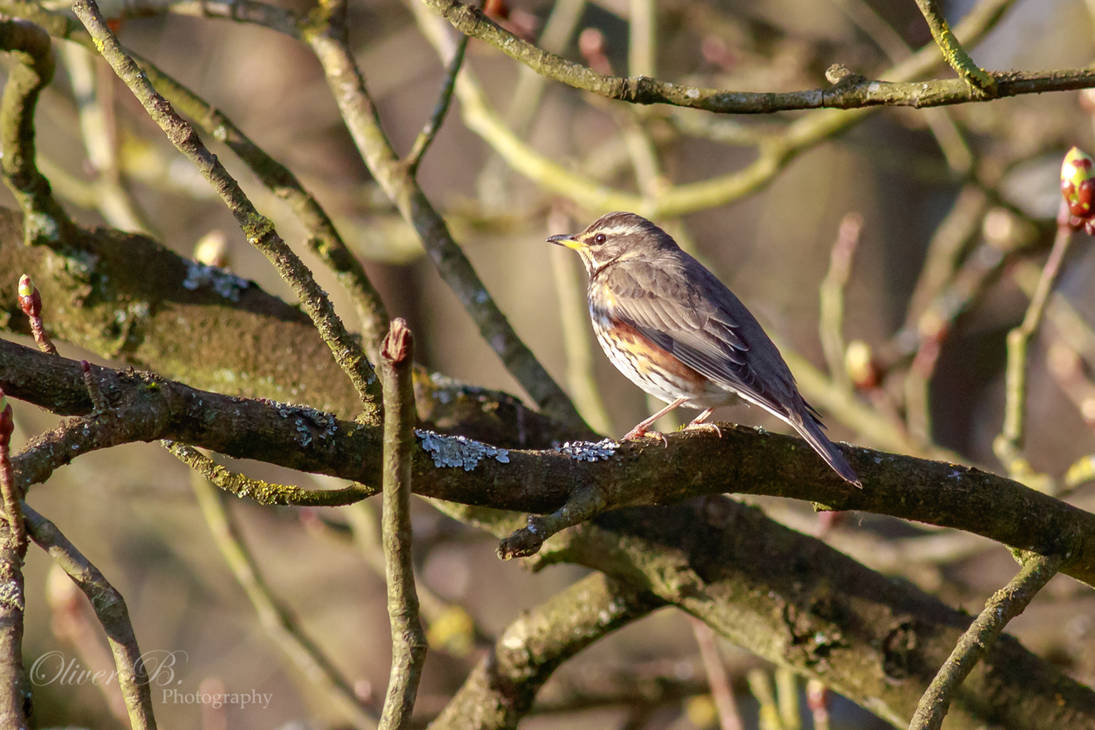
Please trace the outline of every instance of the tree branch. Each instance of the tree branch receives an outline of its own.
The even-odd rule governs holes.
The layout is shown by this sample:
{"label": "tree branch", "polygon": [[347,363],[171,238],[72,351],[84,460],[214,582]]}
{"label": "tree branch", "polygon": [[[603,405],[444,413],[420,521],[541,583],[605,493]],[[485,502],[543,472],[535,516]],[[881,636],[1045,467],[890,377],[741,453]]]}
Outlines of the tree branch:
{"label": "tree branch", "polygon": [[[679,505],[619,509],[552,539],[540,563],[578,563],[651,593],[704,621],[729,641],[751,652],[819,680],[895,725],[906,726],[924,689],[969,623],[969,617],[911,586],[869,570],[821,542],[774,523],[756,509],[726,498],[710,498]],[[959,691],[949,721],[956,729],[1001,725],[1007,727],[1082,727],[1095,722],[1095,693],[1027,651],[1011,638],[1002,637]],[[506,534],[512,525],[492,512],[450,505],[452,516],[469,519],[498,536]]]}
{"label": "tree branch", "polygon": [[32,538],[72,580],[86,596],[107,637],[116,666],[118,683],[133,730],[152,730],[156,728],[148,677],[124,599],[102,574],[65,536],[53,523],[27,506],[25,512]]}
{"label": "tree branch", "polygon": [[237,525],[223,503],[223,496],[198,474],[192,474],[191,483],[200,508],[218,549],[253,607],[261,625],[273,643],[283,652],[304,679],[318,689],[326,701],[335,706],[340,714],[359,730],[372,730],[377,727],[374,716],[356,697],[350,685],[316,644],[307,636],[287,609],[277,598],[264,579],[252,554],[243,541]]}
{"label": "tree branch", "polygon": [[927,22],[933,38],[947,63],[965,80],[973,87],[991,98],[997,91],[996,79],[977,65],[963,48],[951,30],[936,0],[915,0]]}
{"label": "tree branch", "polygon": [[1036,594],[1056,573],[1061,558],[1034,555],[1026,557],[1019,573],[1008,584],[989,599],[982,611],[962,636],[920,700],[909,726],[909,730],[939,730],[953,698],[959,687],[983,656],[990,650],[1007,623],[1024,611]]}
{"label": "tree branch", "polygon": [[0,105],[0,146],[4,151],[0,164],[0,171],[26,217],[25,242],[58,245],[75,226],[53,197],[49,183],[36,167],[34,115],[39,93],[52,79],[54,64],[49,36],[40,28],[22,19],[0,19],[0,48],[11,52],[17,61],[8,78]]}
{"label": "tree branch", "polygon": [[293,290],[334,357],[354,385],[367,418],[376,416],[375,378],[372,369],[360,347],[349,335],[326,294],[318,285],[309,270],[277,233],[271,221],[258,213],[237,183],[205,146],[193,129],[151,85],[134,61],[123,50],[106,24],[93,0],[74,0],[73,9],[94,40],[97,47],[119,77],[130,89],[176,148],[186,156],[209,182],[236,219],[250,244],[263,253]]}
{"label": "tree branch", "polygon": [[980,101],[1023,94],[1084,88],[1095,85],[1095,69],[1085,68],[1038,72],[995,72],[987,75],[986,89],[995,84],[995,92],[990,94],[970,85],[965,79],[943,79],[914,82],[893,82],[865,79],[832,87],[788,92],[745,92],[689,86],[642,76],[626,77],[607,76],[543,50],[519,38],[496,24],[479,9],[455,0],[425,0],[426,4],[462,33],[485,41],[515,60],[527,65],[541,75],[579,89],[613,99],[640,104],[662,103],[720,113],[761,114],[783,111],[820,108],[853,109],[881,105],[923,108]]}
{"label": "tree branch", "polygon": [[3,492],[5,505],[5,519],[0,521],[0,726],[21,729],[26,728],[31,706],[31,691],[23,665],[22,648],[25,612],[25,601],[23,567],[27,546],[24,518],[20,500],[26,489],[19,489],[13,474],[13,465],[10,453],[10,438],[13,431],[12,408],[7,404],[0,387],[0,488]]}
{"label": "tree branch", "polygon": [[512,728],[529,711],[538,690],[561,663],[605,635],[649,613],[664,604],[649,593],[595,572],[573,584],[544,603],[523,614],[504,631],[489,654],[481,660],[437,719],[430,724],[431,730],[486,730]]}
{"label": "tree branch", "polygon": [[516,333],[487,291],[475,270],[451,235],[444,220],[436,211],[407,168],[398,159],[380,124],[375,107],[347,44],[344,16],[345,6],[341,0],[327,0],[316,14],[313,27],[303,28],[301,33],[323,67],[334,98],[359,152],[375,177],[406,220],[414,226],[433,263],[476,323],[483,338],[494,350],[510,372],[544,412],[579,431],[590,432],[565,393],[555,382]]}
{"label": "tree branch", "polygon": [[[728,492],[774,495],[818,502],[832,509],[866,511],[965,530],[1020,549],[1067,555],[1061,571],[1095,586],[1095,515],[1006,479],[971,467],[852,447],[844,450],[865,484],[865,490],[849,490],[800,439],[728,424],[722,426],[722,437],[695,431],[668,435],[668,445],[627,442],[612,450],[573,443],[545,450],[504,449],[468,439],[418,430],[412,474],[416,493],[460,503],[542,514],[560,509],[573,494],[595,489],[607,510],[634,504],[664,504],[700,495]],[[138,373],[127,373],[91,366],[110,407],[109,415],[85,419],[32,440],[13,461],[19,488],[45,480],[54,469],[91,450],[127,442],[168,438],[241,458],[254,458],[288,467],[337,476],[370,485],[380,484],[380,428],[340,420],[314,410],[216,394]],[[0,340],[0,389],[60,414],[87,413],[93,409],[84,384],[80,363]]]}
{"label": "tree branch", "polygon": [[381,730],[402,730],[409,726],[427,649],[426,638],[420,622],[412,555],[412,533],[409,502],[411,491],[411,454],[414,443],[413,426],[416,418],[411,375],[413,356],[413,339],[404,319],[394,319],[381,348],[380,367],[385,415],[383,430],[383,502],[382,535],[392,647],[392,659],[387,691],[380,723]]}

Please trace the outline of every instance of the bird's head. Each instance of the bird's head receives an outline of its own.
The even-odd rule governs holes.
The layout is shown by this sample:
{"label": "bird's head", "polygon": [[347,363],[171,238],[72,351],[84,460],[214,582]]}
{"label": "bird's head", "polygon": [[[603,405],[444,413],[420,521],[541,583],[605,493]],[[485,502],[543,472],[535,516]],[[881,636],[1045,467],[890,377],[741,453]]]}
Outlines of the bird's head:
{"label": "bird's head", "polygon": [[634,256],[650,256],[666,249],[677,249],[677,245],[667,233],[648,220],[636,214],[624,212],[613,212],[599,218],[578,234],[561,234],[550,236],[547,241],[578,251],[590,275],[607,265]]}

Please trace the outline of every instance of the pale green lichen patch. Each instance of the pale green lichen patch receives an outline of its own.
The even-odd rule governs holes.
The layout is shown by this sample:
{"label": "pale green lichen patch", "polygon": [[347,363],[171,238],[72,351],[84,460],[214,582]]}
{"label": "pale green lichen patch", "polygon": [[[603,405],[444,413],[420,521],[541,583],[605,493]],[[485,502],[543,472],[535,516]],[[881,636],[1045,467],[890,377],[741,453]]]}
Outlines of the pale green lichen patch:
{"label": "pale green lichen patch", "polygon": [[192,261],[187,263],[187,275],[181,285],[186,289],[192,291],[205,287],[210,288],[220,296],[233,302],[240,301],[241,292],[250,286],[250,282],[219,268]]}
{"label": "pale green lichen patch", "polygon": [[8,580],[0,584],[0,605],[10,611],[24,611],[23,594],[21,587],[14,581]]}
{"label": "pale green lichen patch", "polygon": [[482,396],[486,394],[485,389],[463,383],[437,372],[432,372],[429,377],[433,388],[431,395],[439,404],[447,405],[462,396]]}
{"label": "pale green lichen patch", "polygon": [[430,456],[435,466],[442,468],[462,468],[466,471],[473,471],[482,459],[490,457],[503,464],[510,463],[509,451],[462,436],[446,435],[423,429],[415,429],[415,434],[418,438],[422,447]]}
{"label": "pale green lichen patch", "polygon": [[307,447],[312,444],[314,438],[324,439],[333,437],[338,432],[338,422],[334,416],[308,407],[276,404],[278,413],[281,417],[291,419],[297,434],[297,439],[302,447]]}
{"label": "pale green lichen patch", "polygon": [[619,447],[617,442],[607,438],[598,442],[578,441],[568,441],[554,449],[576,461],[595,462],[611,458]]}
{"label": "pale green lichen patch", "polygon": [[27,242],[56,242],[61,240],[61,230],[57,222],[52,216],[34,210],[27,206],[23,206],[23,210],[29,210],[26,219]]}

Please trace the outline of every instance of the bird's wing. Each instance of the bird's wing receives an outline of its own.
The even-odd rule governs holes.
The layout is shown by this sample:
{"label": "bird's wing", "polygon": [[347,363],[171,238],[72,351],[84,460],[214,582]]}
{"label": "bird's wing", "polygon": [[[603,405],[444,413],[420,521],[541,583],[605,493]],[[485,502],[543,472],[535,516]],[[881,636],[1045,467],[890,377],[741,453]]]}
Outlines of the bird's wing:
{"label": "bird's wing", "polygon": [[623,321],[701,374],[782,418],[794,415],[803,418],[816,416],[797,392],[793,377],[778,351],[757,322],[735,295],[697,262],[685,270],[686,262],[675,259],[653,262],[627,261],[625,266],[610,266],[600,273],[612,295],[597,303],[610,318]]}

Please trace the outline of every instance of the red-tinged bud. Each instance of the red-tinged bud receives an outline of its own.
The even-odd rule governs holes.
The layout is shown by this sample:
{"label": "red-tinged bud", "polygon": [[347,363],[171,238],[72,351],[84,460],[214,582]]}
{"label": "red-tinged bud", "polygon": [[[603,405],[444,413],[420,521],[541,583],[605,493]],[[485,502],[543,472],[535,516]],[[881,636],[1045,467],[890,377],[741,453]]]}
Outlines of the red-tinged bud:
{"label": "red-tinged bud", "polygon": [[509,18],[509,8],[505,0],[486,0],[483,6],[483,12],[489,17],[504,19]]}
{"label": "red-tinged bud", "polygon": [[21,309],[28,317],[40,317],[42,304],[40,295],[29,276],[24,274],[20,278],[18,286],[18,302]]}
{"label": "red-tinged bud", "polygon": [[864,390],[872,389],[878,386],[881,378],[880,372],[874,357],[872,349],[869,344],[860,340],[855,340],[848,344],[845,354],[845,370],[855,387]]}
{"label": "red-tinged bud", "polygon": [[10,442],[10,437],[14,429],[14,425],[13,412],[11,406],[7,402],[1,390],[0,393],[0,446],[8,446]]}
{"label": "red-tinged bud", "polygon": [[1072,215],[1082,219],[1088,218],[1093,212],[1092,204],[1095,199],[1095,182],[1092,178],[1093,172],[1093,159],[1074,145],[1066,155],[1063,161],[1061,171],[1061,191]]}

